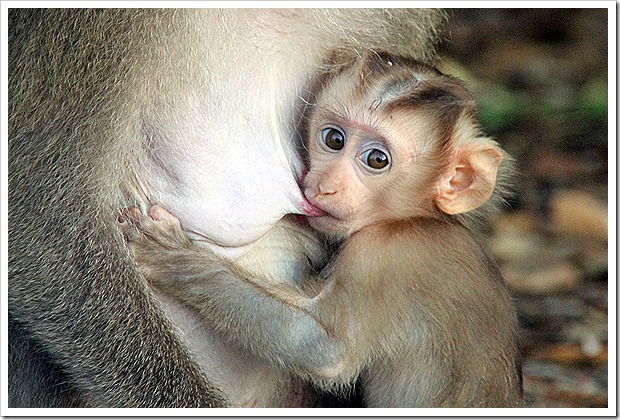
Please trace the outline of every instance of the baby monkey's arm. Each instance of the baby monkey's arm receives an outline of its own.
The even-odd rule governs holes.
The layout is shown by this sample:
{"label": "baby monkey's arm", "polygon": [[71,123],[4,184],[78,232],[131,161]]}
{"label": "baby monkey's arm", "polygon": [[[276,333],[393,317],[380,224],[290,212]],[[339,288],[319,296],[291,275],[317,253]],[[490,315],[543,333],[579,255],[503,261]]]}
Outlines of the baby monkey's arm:
{"label": "baby monkey's arm", "polygon": [[343,345],[333,334],[330,327],[319,319],[315,299],[310,298],[294,286],[286,284],[272,284],[262,279],[254,278],[241,268],[206,249],[192,244],[182,229],[178,220],[160,207],[153,206],[145,216],[137,209],[127,210],[128,220],[121,224],[138,267],[152,285],[200,311],[208,322],[220,332],[238,342],[253,352],[295,371],[302,376],[309,376],[315,379],[328,379],[338,373],[343,355]]}

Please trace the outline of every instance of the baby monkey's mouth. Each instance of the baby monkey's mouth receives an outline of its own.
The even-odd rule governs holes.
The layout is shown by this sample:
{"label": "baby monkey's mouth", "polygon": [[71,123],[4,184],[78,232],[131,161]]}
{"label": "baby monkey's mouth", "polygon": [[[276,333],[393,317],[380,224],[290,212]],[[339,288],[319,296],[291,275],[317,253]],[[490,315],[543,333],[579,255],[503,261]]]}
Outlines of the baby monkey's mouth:
{"label": "baby monkey's mouth", "polygon": [[322,209],[315,205],[310,202],[306,196],[304,191],[305,187],[305,179],[308,172],[307,168],[303,168],[300,179],[298,184],[302,192],[303,199],[302,206],[304,211],[304,215],[310,217],[321,217],[329,214]]}
{"label": "baby monkey's mouth", "polygon": [[304,196],[303,207],[307,217],[313,219],[317,223],[321,225],[327,224],[333,227],[337,225],[340,225],[345,222],[346,219],[341,218],[341,216],[337,216],[329,211],[322,208],[312,203],[309,199]]}
{"label": "baby monkey's mouth", "polygon": [[323,210],[310,202],[304,195],[304,201],[302,202],[302,206],[305,212],[305,215],[311,217],[320,217],[328,215],[328,213]]}

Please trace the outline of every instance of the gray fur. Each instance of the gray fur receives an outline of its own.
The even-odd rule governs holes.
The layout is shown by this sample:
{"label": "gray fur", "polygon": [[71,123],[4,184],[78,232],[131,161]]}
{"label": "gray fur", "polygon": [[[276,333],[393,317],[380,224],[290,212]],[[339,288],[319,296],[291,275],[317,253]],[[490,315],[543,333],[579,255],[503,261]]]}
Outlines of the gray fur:
{"label": "gray fur", "polygon": [[[205,377],[129,256],[116,222],[117,210],[137,204],[144,205],[131,171],[149,154],[139,154],[146,140],[140,136],[150,127],[140,126],[139,115],[145,111],[136,100],[140,91],[132,88],[148,85],[150,72],[143,69],[143,60],[167,59],[162,44],[166,30],[184,29],[185,16],[202,11],[107,9],[10,9],[9,14],[9,276],[10,350],[9,405],[35,407],[68,406],[143,407],[225,407],[226,399]],[[403,16],[386,21],[394,11],[350,12],[365,31],[333,26],[347,21],[347,11],[314,11],[310,24],[323,16],[335,19],[316,26],[333,30],[331,46],[344,45],[352,50],[358,41],[373,48],[375,34],[377,47],[401,47],[398,53],[417,52],[418,58],[432,56],[437,24],[444,18],[435,11],[413,13],[414,21],[407,25]],[[369,25],[369,17],[385,19],[383,25]]]}

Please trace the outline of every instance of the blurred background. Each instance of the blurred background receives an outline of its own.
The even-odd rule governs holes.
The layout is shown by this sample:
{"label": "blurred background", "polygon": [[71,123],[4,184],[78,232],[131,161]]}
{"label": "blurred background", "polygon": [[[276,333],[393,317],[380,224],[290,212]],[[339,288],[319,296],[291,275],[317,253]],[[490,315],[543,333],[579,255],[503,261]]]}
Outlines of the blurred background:
{"label": "blurred background", "polygon": [[439,49],[443,69],[465,80],[478,102],[485,131],[494,137],[516,159],[519,170],[509,208],[492,222],[489,231],[491,246],[513,295],[522,329],[521,339],[526,403],[530,407],[608,407],[608,230],[607,198],[608,184],[607,54],[608,22],[607,9],[452,9],[446,40]]}

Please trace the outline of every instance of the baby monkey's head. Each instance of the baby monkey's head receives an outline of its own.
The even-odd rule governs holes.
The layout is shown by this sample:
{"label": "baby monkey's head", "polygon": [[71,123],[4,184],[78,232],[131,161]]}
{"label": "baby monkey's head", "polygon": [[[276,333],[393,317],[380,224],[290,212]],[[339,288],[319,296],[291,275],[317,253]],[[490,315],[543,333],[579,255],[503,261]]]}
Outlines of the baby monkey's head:
{"label": "baby monkey's head", "polygon": [[405,58],[377,52],[368,52],[357,60],[326,77],[317,91],[308,115],[309,121],[305,142],[309,171],[304,180],[304,193],[309,202],[325,213],[315,212],[318,216],[309,218],[310,225],[320,231],[344,238],[367,225],[383,221],[406,219],[416,217],[442,217],[469,212],[482,206],[492,196],[499,167],[504,155],[495,142],[483,136],[479,129],[473,99],[462,83],[430,66]]}

